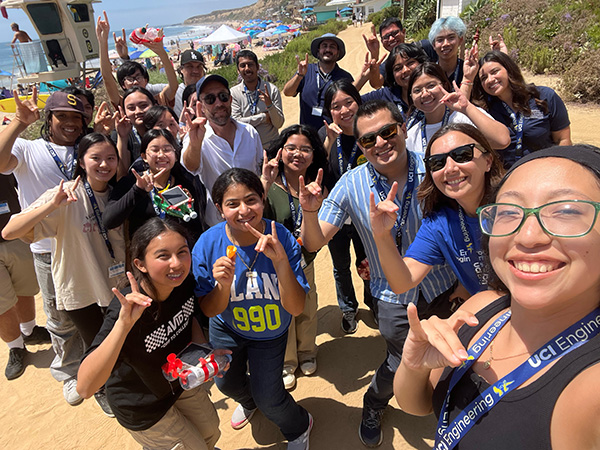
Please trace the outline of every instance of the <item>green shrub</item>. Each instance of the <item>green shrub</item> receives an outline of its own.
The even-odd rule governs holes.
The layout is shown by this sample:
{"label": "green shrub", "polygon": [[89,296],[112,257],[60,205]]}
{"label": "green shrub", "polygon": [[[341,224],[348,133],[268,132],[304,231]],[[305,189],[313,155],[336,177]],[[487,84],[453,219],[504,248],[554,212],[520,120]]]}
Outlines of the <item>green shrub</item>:
{"label": "green shrub", "polygon": [[566,100],[578,100],[583,103],[590,102],[600,103],[600,49],[594,49],[586,53],[569,69],[564,74],[562,78],[562,88],[563,95]]}

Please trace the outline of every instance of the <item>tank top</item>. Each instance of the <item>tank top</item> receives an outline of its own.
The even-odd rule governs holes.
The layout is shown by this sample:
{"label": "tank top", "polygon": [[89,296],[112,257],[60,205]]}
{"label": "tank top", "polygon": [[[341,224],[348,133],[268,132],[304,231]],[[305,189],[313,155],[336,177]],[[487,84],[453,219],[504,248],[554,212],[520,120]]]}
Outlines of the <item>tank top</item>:
{"label": "tank top", "polygon": [[[534,382],[522,388],[511,391],[468,432],[455,448],[460,450],[541,449],[551,449],[550,423],[555,404],[565,387],[582,371],[600,361],[600,335],[559,359],[550,369]],[[448,409],[451,421],[478,395],[491,386],[470,368],[453,389]],[[485,326],[492,317],[510,305],[510,297],[507,295],[496,300],[476,314],[480,324],[476,327],[463,326],[459,331],[458,336],[465,347],[481,327]],[[438,418],[452,374],[452,368],[446,368],[433,393],[433,409]]]}

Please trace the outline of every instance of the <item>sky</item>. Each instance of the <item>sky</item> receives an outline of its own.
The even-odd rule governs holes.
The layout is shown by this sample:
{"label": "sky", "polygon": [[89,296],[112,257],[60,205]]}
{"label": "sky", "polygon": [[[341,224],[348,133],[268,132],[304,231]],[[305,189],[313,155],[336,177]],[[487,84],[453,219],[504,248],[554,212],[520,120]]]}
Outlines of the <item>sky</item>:
{"label": "sky", "polygon": [[[180,23],[191,16],[209,13],[216,9],[232,9],[253,4],[257,0],[228,0],[224,2],[216,2],[212,0],[103,0],[102,2],[93,4],[96,19],[106,9],[112,31],[123,27],[128,28],[143,26],[148,23],[152,26],[162,26]],[[17,22],[22,30],[28,31],[33,40],[37,39],[37,35],[27,16],[21,9],[8,9],[8,20],[0,17],[0,43],[12,40],[13,34],[10,28],[10,23]]]}

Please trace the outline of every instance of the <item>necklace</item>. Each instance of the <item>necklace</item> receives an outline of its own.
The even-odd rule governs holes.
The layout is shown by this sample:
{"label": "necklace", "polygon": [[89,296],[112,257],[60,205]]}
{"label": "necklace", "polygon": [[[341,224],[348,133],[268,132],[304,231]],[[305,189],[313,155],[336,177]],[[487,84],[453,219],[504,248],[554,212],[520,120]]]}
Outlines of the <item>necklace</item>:
{"label": "necklace", "polygon": [[[247,269],[246,276],[247,278],[251,278],[256,279],[259,275],[254,271],[252,270],[256,262],[259,255],[259,253],[257,250],[254,259],[250,265],[247,264],[241,256],[240,252],[238,250],[237,256]],[[231,242],[238,248],[242,247],[233,242],[233,238],[229,231],[229,224],[226,227],[227,234]],[[266,227],[265,222],[261,220],[262,229],[261,233],[264,234],[265,228]]]}
{"label": "necklace", "polygon": [[492,341],[490,345],[490,355],[488,359],[483,363],[483,368],[486,370],[490,368],[491,366],[492,361],[497,360],[495,361],[500,361],[508,359],[514,358],[525,355],[529,353],[529,351],[524,352],[519,354],[507,356],[506,357],[498,358],[499,357],[494,358],[493,353],[493,349],[494,341]]}

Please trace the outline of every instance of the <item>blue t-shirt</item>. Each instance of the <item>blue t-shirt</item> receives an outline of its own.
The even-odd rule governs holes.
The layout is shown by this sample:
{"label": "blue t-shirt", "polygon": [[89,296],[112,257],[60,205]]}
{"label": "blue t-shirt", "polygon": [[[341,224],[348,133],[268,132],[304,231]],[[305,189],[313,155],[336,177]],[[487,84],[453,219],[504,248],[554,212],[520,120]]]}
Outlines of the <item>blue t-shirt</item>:
{"label": "blue t-shirt", "polygon": [[509,167],[522,156],[537,150],[553,146],[552,132],[561,130],[569,126],[570,122],[565,104],[552,88],[542,86],[536,86],[540,94],[540,99],[547,101],[548,113],[544,114],[538,107],[534,99],[530,99],[529,104],[532,114],[524,117],[523,128],[522,155],[516,155],[516,133],[510,115],[499,98],[488,95],[489,112],[493,118],[507,126],[510,132],[511,144],[505,149],[500,151],[505,167]]}
{"label": "blue t-shirt", "polygon": [[[406,252],[405,257],[411,258],[428,265],[449,264],[459,280],[472,295],[487,288],[487,277],[483,270],[483,265],[478,256],[482,254],[481,245],[481,233],[477,217],[470,217],[465,214],[465,222],[471,242],[466,244],[457,211],[444,206],[441,210],[428,217],[424,218],[415,238]],[[478,275],[482,276],[483,284],[481,284]]]}
{"label": "blue t-shirt", "polygon": [[[234,280],[232,284],[229,303],[225,311],[210,320],[218,320],[233,332],[243,337],[254,340],[265,340],[277,338],[287,332],[292,316],[282,307],[276,272],[271,260],[262,253],[257,254],[253,244],[249,246],[237,247]],[[217,284],[212,272],[215,261],[226,254],[227,246],[233,245],[226,233],[226,221],[212,227],[201,235],[192,252],[193,271],[197,284],[195,292],[197,296],[203,296],[211,292]],[[288,256],[291,267],[303,289],[308,293],[309,287],[301,266],[301,248],[292,235],[283,225],[276,223],[277,235]],[[264,219],[267,231],[271,231],[271,220]],[[248,277],[249,270],[246,265],[250,266],[256,277]]]}
{"label": "blue t-shirt", "polygon": [[[331,82],[341,79],[347,78],[353,81],[352,75],[348,72],[342,69],[336,64],[335,68],[327,75],[325,80],[319,70],[319,65],[313,63],[308,66],[307,73],[300,83],[297,90],[300,95],[300,124],[308,125],[313,127],[317,132],[323,125],[324,116],[322,112],[323,110],[325,93]],[[321,115],[314,115],[320,110],[313,111],[314,107],[321,108]]]}

